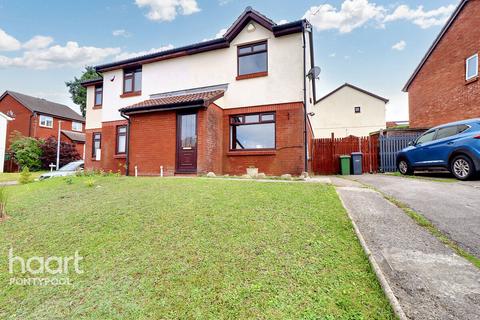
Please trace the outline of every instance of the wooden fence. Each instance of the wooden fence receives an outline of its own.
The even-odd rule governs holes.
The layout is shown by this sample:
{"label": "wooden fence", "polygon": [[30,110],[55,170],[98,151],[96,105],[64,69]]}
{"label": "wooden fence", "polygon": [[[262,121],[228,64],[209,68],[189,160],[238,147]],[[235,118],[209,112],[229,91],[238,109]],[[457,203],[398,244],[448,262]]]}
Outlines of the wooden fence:
{"label": "wooden fence", "polygon": [[353,152],[363,152],[363,173],[373,173],[379,171],[379,143],[378,136],[359,137],[351,136],[344,138],[335,138],[332,134],[331,138],[314,139],[312,142],[312,168],[315,174],[329,175],[334,174],[338,174],[340,171],[340,164],[339,157],[342,155],[349,155]]}

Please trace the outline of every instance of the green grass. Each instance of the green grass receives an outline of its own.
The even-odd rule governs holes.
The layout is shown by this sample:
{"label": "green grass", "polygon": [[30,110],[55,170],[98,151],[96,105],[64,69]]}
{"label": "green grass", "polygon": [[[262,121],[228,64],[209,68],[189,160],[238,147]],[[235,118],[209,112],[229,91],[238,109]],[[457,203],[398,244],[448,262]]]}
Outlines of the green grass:
{"label": "green grass", "polygon": [[[57,179],[9,188],[8,220],[0,224],[0,312],[0,319],[301,319],[394,319],[393,314],[355,235],[350,222],[333,188],[327,185],[299,183],[264,183],[249,181],[229,181],[214,179],[183,179],[94,177],[94,187],[89,187],[92,178],[74,177],[72,181]],[[27,258],[33,256],[71,256],[77,249],[84,260],[81,264],[84,274],[69,273],[72,286],[28,286],[10,285],[6,259],[9,248],[13,248],[15,255]],[[30,277],[16,271],[16,277]]]}
{"label": "green grass", "polygon": [[[0,182],[14,181],[18,181],[20,174],[19,172],[14,172],[16,173],[0,173]],[[34,179],[38,178],[41,174],[45,173],[47,171],[39,171],[37,172],[31,172],[32,176],[33,180]]]}
{"label": "green grass", "polygon": [[442,177],[444,178],[432,176],[418,175],[419,174],[413,175],[403,175],[399,172],[396,172],[392,173],[387,173],[387,175],[391,175],[399,177],[414,179],[426,180],[430,181],[448,183],[455,183],[459,181],[454,178],[448,178]]}

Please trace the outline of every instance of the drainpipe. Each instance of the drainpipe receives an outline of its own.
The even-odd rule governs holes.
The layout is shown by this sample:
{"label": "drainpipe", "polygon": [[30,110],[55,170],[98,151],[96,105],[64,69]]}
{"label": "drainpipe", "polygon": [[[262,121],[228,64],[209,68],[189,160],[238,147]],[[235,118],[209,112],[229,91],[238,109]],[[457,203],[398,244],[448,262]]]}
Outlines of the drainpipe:
{"label": "drainpipe", "polygon": [[306,67],[306,47],[305,28],[305,24],[307,23],[305,20],[303,27],[302,33],[303,39],[303,69],[302,73],[303,77],[304,85],[303,91],[304,95],[304,145],[305,148],[304,153],[304,172],[308,172],[308,152],[307,147],[308,149],[307,120],[307,95],[306,88],[307,84]]}
{"label": "drainpipe", "polygon": [[32,119],[35,115],[36,117],[36,113],[32,113],[29,118],[29,132],[28,136],[31,137],[32,125]]}
{"label": "drainpipe", "polygon": [[126,146],[126,176],[129,176],[129,150],[130,132],[130,128],[131,122],[130,118],[126,116],[123,112],[120,113],[121,117],[122,117],[127,120],[128,124],[127,123],[127,127]]}

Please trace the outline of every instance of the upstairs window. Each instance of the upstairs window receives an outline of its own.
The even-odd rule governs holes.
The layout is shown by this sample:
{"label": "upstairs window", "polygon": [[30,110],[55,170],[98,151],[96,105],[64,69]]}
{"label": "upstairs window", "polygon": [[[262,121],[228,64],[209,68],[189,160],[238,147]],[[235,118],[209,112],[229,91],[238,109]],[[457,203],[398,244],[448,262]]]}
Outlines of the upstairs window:
{"label": "upstairs window", "polygon": [[128,69],[124,70],[124,93],[126,93],[141,92],[142,88],[142,68],[140,67],[138,68],[132,69]]}
{"label": "upstairs window", "polygon": [[126,152],[126,142],[127,130],[127,126],[123,125],[117,127],[117,131],[116,148],[116,154],[125,154]]}
{"label": "upstairs window", "polygon": [[101,106],[103,102],[103,85],[99,85],[95,86],[95,106]]}
{"label": "upstairs window", "polygon": [[81,132],[83,129],[83,124],[80,122],[72,122],[72,130],[75,131]]}
{"label": "upstairs window", "polygon": [[275,149],[275,113],[264,113],[259,114],[235,115],[230,118],[230,137],[231,141],[230,146],[230,150],[247,150],[270,149]]}
{"label": "upstairs window", "polygon": [[478,63],[478,54],[475,54],[466,60],[466,80],[469,80],[478,77],[479,64]]}
{"label": "upstairs window", "polygon": [[41,115],[40,116],[40,126],[43,127],[49,128],[53,128],[53,118],[49,116]]}
{"label": "upstairs window", "polygon": [[268,57],[267,43],[266,41],[258,43],[251,44],[238,47],[238,76],[267,72],[268,70],[267,55]]}

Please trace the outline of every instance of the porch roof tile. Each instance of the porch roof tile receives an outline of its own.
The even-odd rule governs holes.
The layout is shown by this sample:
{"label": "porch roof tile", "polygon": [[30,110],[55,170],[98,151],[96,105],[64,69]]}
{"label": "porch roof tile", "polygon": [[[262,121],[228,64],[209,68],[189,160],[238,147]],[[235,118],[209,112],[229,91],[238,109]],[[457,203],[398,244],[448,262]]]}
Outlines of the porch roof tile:
{"label": "porch roof tile", "polygon": [[156,111],[192,107],[198,107],[202,106],[206,107],[214,101],[223,96],[225,90],[221,89],[199,92],[188,93],[185,91],[182,93],[179,92],[175,93],[152,96],[152,98],[120,109],[121,112],[125,113],[129,113],[137,111]]}

